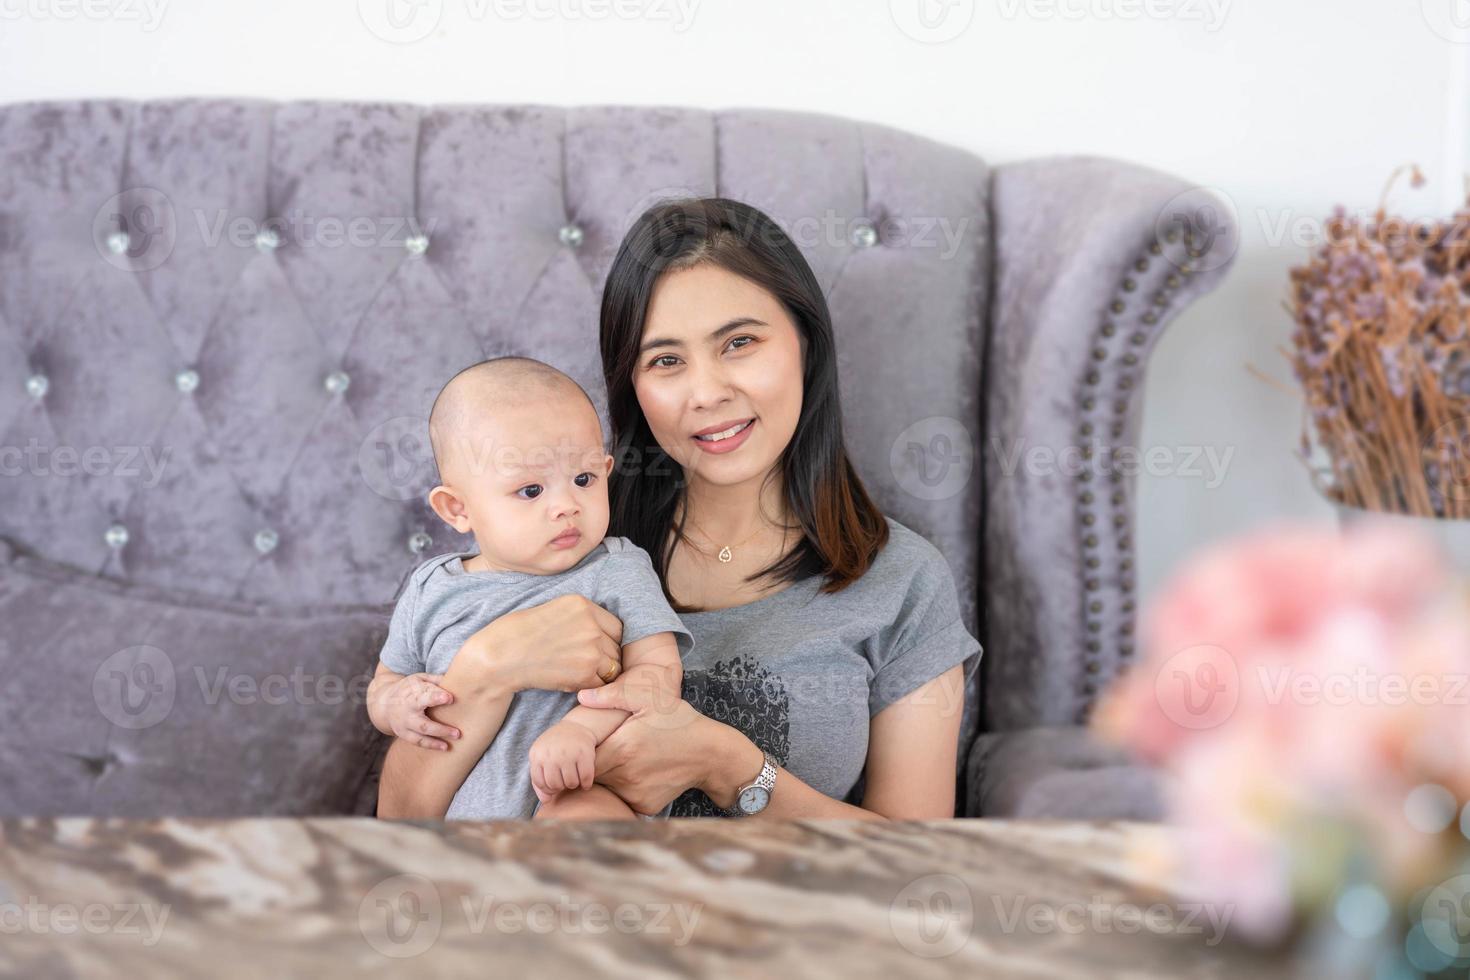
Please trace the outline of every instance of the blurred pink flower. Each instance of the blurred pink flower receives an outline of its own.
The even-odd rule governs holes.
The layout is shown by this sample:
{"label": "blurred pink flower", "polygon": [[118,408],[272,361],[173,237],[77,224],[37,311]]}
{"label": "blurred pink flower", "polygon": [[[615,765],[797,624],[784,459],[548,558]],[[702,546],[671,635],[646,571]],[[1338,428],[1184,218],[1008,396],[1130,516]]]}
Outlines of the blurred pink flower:
{"label": "blurred pink flower", "polygon": [[1170,819],[1185,832],[1181,887],[1209,900],[1233,904],[1239,929],[1254,940],[1275,941],[1291,927],[1293,907],[1326,905],[1353,860],[1368,860],[1388,893],[1402,901],[1446,867],[1462,838],[1412,827],[1404,808],[1410,792],[1427,782],[1445,787],[1460,803],[1470,799],[1470,603],[1429,541],[1399,526],[1371,524],[1347,530],[1273,530],[1213,549],[1190,564],[1167,586],[1144,620],[1144,657],[1105,694],[1094,717],[1099,733],[1162,767]]}
{"label": "blurred pink flower", "polygon": [[1371,525],[1350,531],[1285,529],[1268,531],[1210,550],[1184,568],[1149,611],[1143,621],[1144,657],[1103,699],[1095,715],[1098,728],[1106,736],[1154,762],[1162,762],[1183,742],[1200,736],[1244,713],[1253,714],[1268,706],[1273,692],[1266,682],[1281,671],[1299,670],[1305,657],[1316,657],[1324,667],[1332,665],[1344,632],[1325,642],[1320,635],[1338,616],[1354,616],[1360,626],[1376,616],[1384,623],[1399,624],[1445,588],[1448,573],[1430,542],[1398,530]]}

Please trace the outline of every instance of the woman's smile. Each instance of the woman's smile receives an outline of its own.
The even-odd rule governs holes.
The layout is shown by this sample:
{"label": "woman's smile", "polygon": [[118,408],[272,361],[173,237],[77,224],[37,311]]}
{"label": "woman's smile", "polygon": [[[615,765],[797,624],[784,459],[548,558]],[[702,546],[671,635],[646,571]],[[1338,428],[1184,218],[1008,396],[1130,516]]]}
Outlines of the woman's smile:
{"label": "woman's smile", "polygon": [[731,452],[747,441],[757,421],[754,417],[720,431],[706,435],[697,435],[692,437],[702,451],[713,454],[722,454]]}

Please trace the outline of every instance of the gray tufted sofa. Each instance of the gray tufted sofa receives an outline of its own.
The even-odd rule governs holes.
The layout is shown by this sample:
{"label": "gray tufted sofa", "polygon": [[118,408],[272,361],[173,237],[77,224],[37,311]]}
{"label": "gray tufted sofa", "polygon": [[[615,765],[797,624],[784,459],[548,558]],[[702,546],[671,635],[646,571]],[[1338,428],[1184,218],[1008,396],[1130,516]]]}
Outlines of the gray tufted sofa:
{"label": "gray tufted sofa", "polygon": [[717,192],[766,209],[798,239],[827,291],[836,324],[848,438],[858,468],[886,512],[929,538],[950,559],[966,622],[986,647],[982,686],[967,706],[960,811],[968,815],[1151,816],[1151,777],[1088,740],[1081,726],[1098,691],[1133,654],[1132,479],[1028,463],[1027,451],[1128,446],[1137,440],[1143,371],[1151,344],[1171,317],[1222,277],[1235,247],[1229,220],[1199,223],[1187,185],[1160,173],[1100,159],[1054,159],[1001,166],[902,132],[843,119],[772,111],[187,101],[95,101],[0,106],[0,814],[197,814],[371,813],[383,743],[367,725],[361,699],[400,581],[427,554],[464,546],[423,504],[433,476],[423,421],[434,392],[456,369],[485,356],[521,352],[559,365],[603,402],[596,338],[600,286],[622,232],[655,199]]}

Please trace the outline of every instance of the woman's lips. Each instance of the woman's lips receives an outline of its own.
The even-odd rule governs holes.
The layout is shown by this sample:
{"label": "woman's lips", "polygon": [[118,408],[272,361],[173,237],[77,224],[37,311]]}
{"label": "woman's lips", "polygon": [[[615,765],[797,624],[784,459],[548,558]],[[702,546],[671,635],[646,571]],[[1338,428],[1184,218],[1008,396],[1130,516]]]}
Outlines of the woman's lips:
{"label": "woman's lips", "polygon": [[753,419],[740,432],[733,436],[717,442],[711,442],[695,437],[690,437],[704,452],[712,454],[723,454],[735,450],[747,440],[759,420]]}
{"label": "woman's lips", "polygon": [[573,529],[559,535],[551,541],[552,548],[564,549],[573,546],[580,540],[581,531]]}

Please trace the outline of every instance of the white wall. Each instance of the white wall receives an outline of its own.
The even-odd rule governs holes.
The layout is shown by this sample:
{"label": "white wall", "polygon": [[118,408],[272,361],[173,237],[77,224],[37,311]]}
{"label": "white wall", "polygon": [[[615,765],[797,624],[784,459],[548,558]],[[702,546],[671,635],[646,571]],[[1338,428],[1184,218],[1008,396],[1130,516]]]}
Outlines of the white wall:
{"label": "white wall", "polygon": [[[1287,268],[1306,253],[1278,230],[1325,215],[1334,203],[1371,207],[1388,172],[1405,160],[1422,163],[1433,183],[1423,191],[1397,195],[1405,210],[1421,214],[1459,198],[1465,144],[1466,46],[1452,19],[1458,0],[887,0],[417,0],[437,27],[416,43],[387,43],[365,26],[364,15],[381,23],[389,0],[212,0],[0,0],[0,101],[96,96],[236,95],[432,101],[667,104],[789,107],[884,122],[975,150],[996,162],[1043,154],[1085,152],[1132,159],[1225,191],[1237,210],[1245,235],[1235,273],[1224,288],[1177,319],[1150,363],[1144,445],[1233,451],[1223,484],[1181,473],[1140,478],[1142,589],[1150,592],[1170,566],[1200,544],[1279,515],[1326,514],[1292,455],[1299,423],[1298,401],[1246,372],[1250,363],[1290,383],[1279,348],[1290,327],[1282,308]],[[955,38],[924,43],[901,30],[921,2]],[[592,16],[614,4],[641,16]]]}

